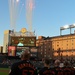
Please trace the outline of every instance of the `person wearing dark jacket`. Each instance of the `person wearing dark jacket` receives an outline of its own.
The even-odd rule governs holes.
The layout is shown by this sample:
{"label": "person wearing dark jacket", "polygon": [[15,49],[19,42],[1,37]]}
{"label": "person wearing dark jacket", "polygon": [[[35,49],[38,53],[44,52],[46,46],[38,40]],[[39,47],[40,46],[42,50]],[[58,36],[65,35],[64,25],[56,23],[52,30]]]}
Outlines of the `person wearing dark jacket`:
{"label": "person wearing dark jacket", "polygon": [[55,75],[55,73],[50,67],[50,60],[49,59],[45,59],[44,62],[44,67],[40,70],[38,75]]}
{"label": "person wearing dark jacket", "polygon": [[17,62],[12,65],[10,70],[9,75],[37,75],[37,71],[33,64],[29,61],[30,57],[30,52],[27,50],[25,51],[21,54],[21,61]]}

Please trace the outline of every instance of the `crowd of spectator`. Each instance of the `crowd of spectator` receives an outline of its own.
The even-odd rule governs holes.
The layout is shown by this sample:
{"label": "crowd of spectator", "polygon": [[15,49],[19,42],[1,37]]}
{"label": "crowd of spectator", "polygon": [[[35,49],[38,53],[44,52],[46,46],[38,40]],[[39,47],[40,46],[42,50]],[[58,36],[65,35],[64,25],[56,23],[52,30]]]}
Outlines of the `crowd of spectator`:
{"label": "crowd of spectator", "polygon": [[[63,61],[59,60],[59,59],[55,59],[54,61],[53,59],[49,59],[51,61],[49,62],[50,64],[49,64],[51,69],[51,71],[54,71],[55,72],[55,75],[75,75],[75,60],[74,59],[69,60],[69,59],[66,59],[65,60],[63,59]],[[39,61],[39,60],[30,60],[31,63],[34,64],[35,67],[36,67],[38,73],[44,67],[44,60],[41,60]],[[0,61],[0,63],[1,65],[8,65],[9,68],[14,62],[17,62],[20,61],[20,59],[7,59],[6,58]],[[68,74],[65,73],[65,74],[62,74],[62,73],[64,73],[64,72],[68,72]],[[60,73],[57,73],[60,72]],[[61,74],[60,73],[61,73]]]}
{"label": "crowd of spectator", "polygon": [[[17,62],[21,60],[19,59],[12,59],[4,58],[0,60],[0,64],[7,65],[11,65],[15,62]],[[29,60],[38,68],[42,68],[43,66],[43,61],[41,60]],[[70,59],[67,59],[63,60],[63,63],[68,62],[69,64],[69,66],[74,67],[75,67],[75,60],[74,59],[68,60]],[[52,60],[54,59],[50,59],[50,67],[52,67],[53,69],[55,61],[59,59]]]}

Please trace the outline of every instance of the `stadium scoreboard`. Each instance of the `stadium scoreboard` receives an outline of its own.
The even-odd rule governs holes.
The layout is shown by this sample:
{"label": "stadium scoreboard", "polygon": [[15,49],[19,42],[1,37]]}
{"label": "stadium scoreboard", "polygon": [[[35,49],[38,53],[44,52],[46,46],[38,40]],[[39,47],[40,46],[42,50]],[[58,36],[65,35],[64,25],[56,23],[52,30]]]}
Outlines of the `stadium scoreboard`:
{"label": "stadium scoreboard", "polygon": [[28,37],[16,36],[11,36],[11,45],[14,46],[18,46],[31,47],[36,46],[36,37],[35,36],[31,37],[33,36]]}

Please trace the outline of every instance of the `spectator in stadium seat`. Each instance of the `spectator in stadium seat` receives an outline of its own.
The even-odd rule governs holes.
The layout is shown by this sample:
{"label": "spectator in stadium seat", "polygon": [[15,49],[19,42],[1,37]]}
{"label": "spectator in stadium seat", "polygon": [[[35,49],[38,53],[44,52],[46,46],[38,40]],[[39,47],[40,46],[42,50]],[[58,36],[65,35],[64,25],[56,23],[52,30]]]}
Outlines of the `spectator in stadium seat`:
{"label": "spectator in stadium seat", "polygon": [[37,71],[33,64],[29,61],[30,57],[30,52],[27,50],[25,50],[21,55],[21,61],[17,62],[12,65],[10,70],[9,75],[37,75]]}
{"label": "spectator in stadium seat", "polygon": [[57,59],[56,61],[55,59],[54,66],[55,75],[63,75],[63,66],[64,68],[63,63],[59,62],[61,61]]}
{"label": "spectator in stadium seat", "polygon": [[50,67],[50,60],[49,59],[45,59],[44,62],[44,68],[43,68],[39,71],[38,75],[55,75],[55,73]]}
{"label": "spectator in stadium seat", "polygon": [[58,59],[56,60],[55,60],[54,64],[54,68],[59,68],[60,62],[60,60]]}
{"label": "spectator in stadium seat", "polygon": [[70,66],[69,62],[65,61],[64,66],[64,75],[75,75],[74,72],[74,71]]}

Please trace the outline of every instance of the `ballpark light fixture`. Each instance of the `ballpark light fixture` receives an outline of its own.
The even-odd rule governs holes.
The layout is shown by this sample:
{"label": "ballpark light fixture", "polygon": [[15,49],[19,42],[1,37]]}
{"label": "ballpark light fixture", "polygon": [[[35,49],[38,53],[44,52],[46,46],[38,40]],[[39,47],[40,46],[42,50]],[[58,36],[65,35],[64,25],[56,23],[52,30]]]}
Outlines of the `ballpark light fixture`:
{"label": "ballpark light fixture", "polygon": [[69,28],[75,28],[75,24],[73,24],[69,26],[71,27]]}
{"label": "ballpark light fixture", "polygon": [[64,25],[66,26],[60,27],[60,31],[61,30],[69,29],[71,27],[68,25]]}
{"label": "ballpark light fixture", "polygon": [[73,25],[75,26],[75,22]]}
{"label": "ballpark light fixture", "polygon": [[60,34],[61,36],[61,31],[66,29],[70,29],[70,35],[71,33],[71,29],[74,28],[75,28],[75,22],[74,24],[68,25],[66,25],[62,27],[60,27]]}
{"label": "ballpark light fixture", "polygon": [[68,29],[69,27],[69,25],[65,25],[64,28],[64,29]]}

